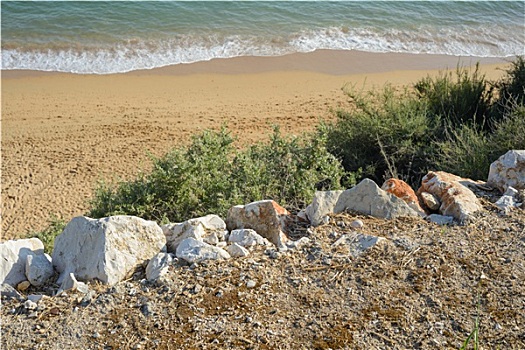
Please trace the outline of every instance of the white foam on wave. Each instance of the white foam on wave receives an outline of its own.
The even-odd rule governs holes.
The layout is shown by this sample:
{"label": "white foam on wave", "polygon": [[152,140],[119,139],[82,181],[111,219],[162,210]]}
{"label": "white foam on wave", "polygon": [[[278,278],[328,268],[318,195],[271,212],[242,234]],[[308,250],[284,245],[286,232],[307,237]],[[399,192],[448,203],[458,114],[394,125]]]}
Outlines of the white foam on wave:
{"label": "white foam on wave", "polygon": [[215,58],[228,58],[242,56],[278,56],[295,52],[311,52],[319,49],[352,50],[380,52],[444,54],[458,56],[493,57],[507,57],[523,54],[522,38],[518,36],[513,38],[492,28],[474,31],[455,31],[448,29],[443,29],[437,32],[423,28],[411,32],[391,30],[384,32],[379,32],[371,28],[361,28],[357,29],[334,27],[315,30],[309,30],[293,34],[283,40],[266,39],[252,36],[231,35],[226,37],[208,37],[204,38],[182,37],[160,42],[143,42],[135,40],[108,48],[101,48],[82,51],[77,49],[63,50],[26,50],[8,49],[2,50],[2,69],[24,69],[67,72],[86,74],[104,74],[128,72],[133,70],[148,69],[170,65],[211,60]]}

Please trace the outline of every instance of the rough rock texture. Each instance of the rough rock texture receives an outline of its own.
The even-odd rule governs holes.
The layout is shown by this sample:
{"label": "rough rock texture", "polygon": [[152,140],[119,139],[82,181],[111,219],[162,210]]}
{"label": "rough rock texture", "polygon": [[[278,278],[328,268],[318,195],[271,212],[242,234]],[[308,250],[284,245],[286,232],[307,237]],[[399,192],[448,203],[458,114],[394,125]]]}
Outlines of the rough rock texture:
{"label": "rough rock texture", "polygon": [[351,232],[342,236],[334,242],[332,246],[335,247],[342,246],[347,249],[349,254],[355,257],[359,256],[367,250],[372,248],[378,244],[386,242],[384,238],[380,237],[357,233],[358,232]]}
{"label": "rough rock texture", "polygon": [[6,283],[2,283],[4,284],[0,284],[0,295],[4,298],[11,298],[19,300],[23,300],[23,298],[19,292],[12,286]]}
{"label": "rough rock texture", "polygon": [[83,293],[87,293],[89,290],[89,288],[85,283],[77,281],[76,277],[75,277],[74,273],[68,273],[68,274],[64,276],[63,280],[59,289],[57,292],[57,295],[67,291],[78,291]]}
{"label": "rough rock texture", "polygon": [[413,189],[407,183],[402,180],[392,178],[385,181],[382,186],[381,189],[401,199],[407,203],[409,207],[413,209],[417,212],[424,216],[425,216],[425,212],[420,205],[418,197]]}
{"label": "rough rock texture", "polygon": [[46,283],[50,278],[54,276],[54,269],[52,263],[51,258],[48,254],[36,255],[31,255],[31,254],[27,256],[26,261],[25,273],[28,280],[33,286],[40,286]]}
{"label": "rough rock texture", "polygon": [[267,239],[278,247],[283,247],[287,239],[284,232],[286,227],[286,221],[289,215],[288,211],[272,200],[264,200],[251,203],[244,206],[240,205],[230,208],[228,212],[226,223],[229,230],[242,229],[254,229],[258,234]]}
{"label": "rough rock texture", "polygon": [[438,225],[449,225],[453,223],[454,218],[450,216],[446,216],[437,214],[432,214],[424,218],[428,221],[434,223]]}
{"label": "rough rock texture", "polygon": [[168,272],[169,267],[172,263],[173,259],[170,253],[161,252],[156,255],[149,261],[145,271],[147,281],[154,281],[163,276]]}
{"label": "rough rock texture", "polygon": [[207,260],[225,260],[231,258],[231,256],[224,249],[210,245],[201,241],[197,240],[193,238],[186,238],[177,246],[176,253],[176,257],[184,260],[190,263],[200,262]]}
{"label": "rough rock texture", "polygon": [[446,216],[452,216],[461,223],[463,223],[470,219],[473,213],[480,211],[482,208],[481,204],[475,194],[463,184],[475,183],[471,180],[462,178],[458,176],[440,171],[435,172],[430,172],[422,179],[422,183],[418,193],[427,192],[436,196],[441,203],[439,213]]}
{"label": "rough rock texture", "polygon": [[255,231],[251,229],[237,229],[239,230],[234,230],[230,232],[228,240],[229,242],[236,243],[241,246],[246,247],[250,247],[256,245],[268,245],[271,243],[267,239],[261,236]]}
{"label": "rough rock texture", "polygon": [[505,192],[509,186],[518,190],[525,189],[525,150],[511,150],[491,164],[488,178],[487,185],[498,188],[501,192]]}
{"label": "rough rock texture", "polygon": [[504,214],[508,214],[509,211],[516,207],[520,206],[522,204],[518,202],[519,194],[518,190],[514,189],[513,187],[509,186],[506,190],[503,196],[502,196],[494,203]]}
{"label": "rough rock texture", "polygon": [[426,192],[421,192],[419,195],[424,206],[430,210],[431,211],[438,211],[440,207],[441,203],[437,197],[430,193]]}
{"label": "rough rock texture", "polygon": [[345,191],[339,190],[337,191],[316,191],[314,195],[313,202],[306,209],[305,213],[312,226],[318,226],[323,223],[323,219],[325,216],[334,212],[334,208],[340,195]]}
{"label": "rough rock texture", "polygon": [[369,179],[365,179],[352,188],[345,191],[339,196],[339,199],[334,209],[334,213],[340,213],[346,210],[351,210],[379,218],[385,218],[389,219],[398,217],[409,216],[418,216],[419,214],[407,205],[403,200],[380,189],[375,182]]}
{"label": "rough rock texture", "polygon": [[60,236],[56,237],[53,254],[53,265],[63,276],[73,272],[78,279],[85,280],[97,279],[104,283],[112,285],[128,277],[137,266],[150,259],[160,251],[165,250],[166,239],[160,227],[154,222],[131,216],[114,216],[109,218],[95,219],[84,217],[76,217],[69,222]]}
{"label": "rough rock texture", "polygon": [[230,256],[235,258],[248,256],[249,255],[249,251],[247,249],[240,245],[236,243],[233,243],[226,248],[226,250],[230,255]]}
{"label": "rough rock texture", "polygon": [[11,240],[1,243],[0,244],[0,284],[6,283],[14,287],[15,287],[21,282],[26,280],[25,269],[26,271],[26,259],[28,255],[44,255],[44,248],[42,242],[36,238],[29,238],[31,239]]}
{"label": "rough rock texture", "polygon": [[194,238],[198,240],[202,240],[210,244],[217,244],[219,241],[224,240],[226,225],[224,221],[217,215],[208,215],[203,217],[195,218],[186,221],[182,223],[172,223],[161,226],[166,237],[168,252],[175,252],[179,243],[186,238]]}

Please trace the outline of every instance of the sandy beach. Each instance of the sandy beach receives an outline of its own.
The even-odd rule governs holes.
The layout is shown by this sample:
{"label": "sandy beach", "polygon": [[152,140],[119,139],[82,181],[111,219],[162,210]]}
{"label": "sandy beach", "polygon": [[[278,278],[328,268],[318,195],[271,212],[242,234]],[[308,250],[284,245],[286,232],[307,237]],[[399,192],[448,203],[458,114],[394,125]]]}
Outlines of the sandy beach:
{"label": "sandy beach", "polygon": [[409,84],[429,74],[433,75],[442,70],[481,63],[481,69],[490,80],[503,76],[507,62],[500,59],[483,59],[433,55],[381,54],[335,51],[318,51],[310,54],[296,54],[280,57],[249,57],[219,60],[111,75],[82,75],[28,71],[2,71],[2,174],[2,240],[23,237],[32,232],[42,230],[53,216],[67,220],[86,212],[98,181],[112,181],[131,178],[149,166],[148,154],[161,155],[172,148],[184,145],[192,135],[206,129],[226,125],[237,138],[239,146],[265,139],[277,123],[284,133],[297,135],[315,128],[319,120],[331,120],[335,109],[351,107],[341,88],[347,84],[368,88],[389,83],[396,85]]}

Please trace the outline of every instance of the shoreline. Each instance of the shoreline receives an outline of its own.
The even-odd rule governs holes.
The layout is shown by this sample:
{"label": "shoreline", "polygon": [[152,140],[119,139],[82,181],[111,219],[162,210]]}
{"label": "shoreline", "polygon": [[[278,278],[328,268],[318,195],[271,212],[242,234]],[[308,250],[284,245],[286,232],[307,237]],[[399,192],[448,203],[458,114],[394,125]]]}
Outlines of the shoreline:
{"label": "shoreline", "polygon": [[[342,90],[346,83],[365,88],[380,87],[387,83],[399,86],[413,83],[428,75],[435,75],[446,68],[455,70],[458,62],[456,57],[417,55],[321,51],[313,53],[276,57],[242,57],[118,74],[102,75],[83,75],[67,73],[27,71],[2,71],[2,240],[23,237],[29,232],[37,232],[46,227],[51,216],[67,219],[85,213],[98,180],[109,182],[133,178],[141,170],[150,167],[149,153],[159,157],[172,148],[184,145],[192,136],[208,128],[216,129],[226,124],[241,146],[267,139],[274,125],[279,125],[283,134],[296,134],[314,130],[321,120],[334,120],[334,110],[351,108],[351,104]],[[501,78],[508,63],[502,59],[480,60],[480,71],[490,79]]]}

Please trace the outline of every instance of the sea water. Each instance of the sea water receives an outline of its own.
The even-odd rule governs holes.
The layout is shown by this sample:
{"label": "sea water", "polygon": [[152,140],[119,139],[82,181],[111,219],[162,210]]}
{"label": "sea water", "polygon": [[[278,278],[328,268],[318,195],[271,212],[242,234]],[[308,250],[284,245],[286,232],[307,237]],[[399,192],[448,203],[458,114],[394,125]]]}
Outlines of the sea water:
{"label": "sea water", "polygon": [[282,1],[206,2],[139,1],[133,2],[101,1],[84,2],[60,1],[40,2],[2,1],[1,6],[1,27],[2,69],[29,69],[34,70],[105,74],[239,56],[276,56],[299,52],[309,52],[320,49],[347,50],[485,57],[510,57],[524,54],[525,36],[525,1],[389,1],[317,2]]}

